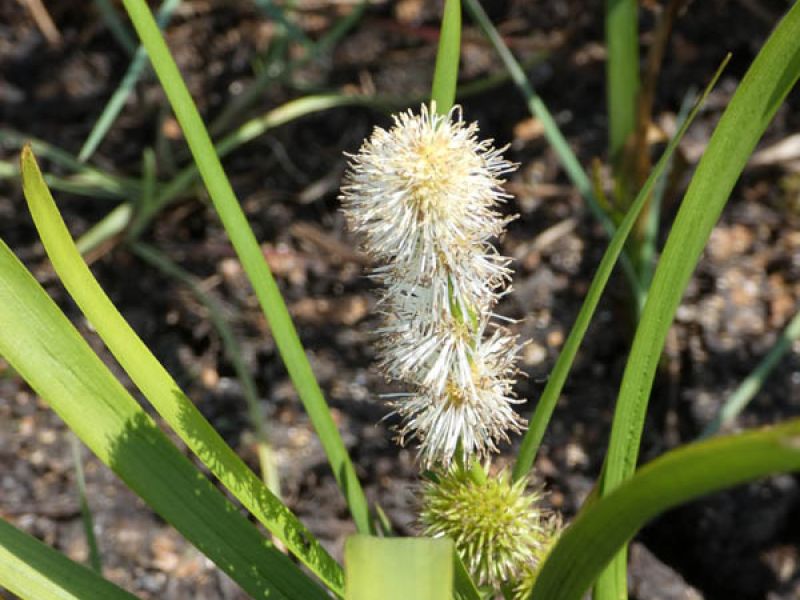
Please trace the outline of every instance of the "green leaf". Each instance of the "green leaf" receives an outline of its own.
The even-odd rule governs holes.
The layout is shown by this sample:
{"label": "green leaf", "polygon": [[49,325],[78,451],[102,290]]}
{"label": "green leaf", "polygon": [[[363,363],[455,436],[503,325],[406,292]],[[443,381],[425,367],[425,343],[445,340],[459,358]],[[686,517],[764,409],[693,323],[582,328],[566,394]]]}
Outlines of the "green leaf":
{"label": "green leaf", "polygon": [[609,148],[612,161],[617,162],[629,137],[635,131],[639,85],[638,0],[605,0],[605,34],[608,57],[606,63],[607,98],[609,125]]}
{"label": "green leaf", "polygon": [[715,419],[709,423],[702,433],[701,438],[709,437],[715,434],[723,427],[731,423],[746,407],[762,387],[764,382],[781,360],[791,349],[794,341],[800,338],[800,311],[791,320],[773,346],[756,367],[739,385],[735,391],[728,397]]}
{"label": "green leaf", "polygon": [[669,452],[640,469],[634,477],[581,512],[563,534],[543,564],[530,598],[552,600],[579,600],[618,550],[648,521],[663,511],[704,495],[774,473],[800,470],[800,420],[796,419],[778,426],[688,445]]}
{"label": "green leaf", "polygon": [[136,597],[104,579],[94,571],[72,561],[60,553],[33,537],[20,531],[0,518],[0,585],[24,600],[134,600]]}
{"label": "green leaf", "polygon": [[345,497],[358,530],[367,533],[371,531],[370,515],[364,493],[354,468],[295,329],[280,291],[222,167],[207,131],[177,67],[145,1],[141,0],[124,0],[124,4],[151,61],[181,127],[211,199],[255,292],[292,381],[316,431],[330,463],[335,477]]}
{"label": "green leaf", "polygon": [[134,399],[113,376],[51,299],[5,244],[0,241],[0,354],[54,410],[74,433],[139,496],[254,598],[297,600],[316,599],[323,600],[329,597],[267,540],[255,528],[191,463],[166,437]]}
{"label": "green leaf", "polygon": [[[146,68],[148,63],[146,50],[140,44],[135,50],[132,60],[125,74],[95,123],[90,133],[79,152],[78,159],[82,163],[88,160],[100,144],[118,116]],[[160,29],[164,29],[169,23],[176,8],[182,0],[164,0],[158,12],[157,21]],[[116,11],[111,7],[110,9],[116,16]],[[104,5],[109,0],[103,0]]]}
{"label": "green leaf", "polygon": [[525,476],[533,466],[538,450],[578,350],[591,321],[615,264],[624,248],[627,237],[635,224],[641,211],[648,201],[651,191],[662,176],[683,136],[702,106],[729,60],[729,55],[720,66],[709,84],[691,112],[685,120],[670,142],[614,234],[596,272],[579,313],[537,404],[535,411],[530,420],[530,425],[523,438],[513,471],[515,481]]}
{"label": "green leaf", "polygon": [[626,366],[617,402],[606,463],[607,468],[601,484],[601,495],[607,495],[635,471],[642,430],[653,380],[667,333],[684,291],[713,227],[752,151],[776,111],[800,74],[800,3],[795,3],[764,45],[740,85],[718,124],[688,189],[667,241],[656,271]]}
{"label": "green leaf", "polygon": [[54,268],[72,297],[133,382],[192,450],[260,522],[286,545],[296,556],[337,593],[343,593],[343,574],[340,567],[296,517],[268,490],[264,484],[242,461],[201,414],[121,315],[95,279],[76,247],[43,180],[35,159],[29,148],[24,148],[22,156],[23,189],[36,226]]}
{"label": "green leaf", "polygon": [[453,596],[453,563],[454,547],[450,539],[410,538],[381,538],[363,535],[355,535],[348,538],[345,549],[346,579],[346,600],[410,600],[451,600]]}
{"label": "green leaf", "polygon": [[431,99],[435,103],[436,111],[441,114],[445,114],[449,112],[455,101],[460,53],[461,21],[461,0],[446,0],[443,14],[441,30],[432,85]]}

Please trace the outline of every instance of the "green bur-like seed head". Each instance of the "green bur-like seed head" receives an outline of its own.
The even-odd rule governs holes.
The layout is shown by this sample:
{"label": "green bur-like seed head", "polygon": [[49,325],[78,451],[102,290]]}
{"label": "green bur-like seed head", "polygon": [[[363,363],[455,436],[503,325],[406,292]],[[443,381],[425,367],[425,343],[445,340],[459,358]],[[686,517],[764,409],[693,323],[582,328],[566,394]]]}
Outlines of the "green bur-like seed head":
{"label": "green bur-like seed head", "polygon": [[495,588],[514,581],[536,566],[547,537],[547,518],[537,506],[541,496],[536,492],[526,492],[526,480],[512,482],[508,471],[477,483],[465,469],[457,467],[437,476],[438,480],[425,483],[421,516],[426,535],[448,537],[454,540],[456,549],[469,570],[481,585],[488,584]]}

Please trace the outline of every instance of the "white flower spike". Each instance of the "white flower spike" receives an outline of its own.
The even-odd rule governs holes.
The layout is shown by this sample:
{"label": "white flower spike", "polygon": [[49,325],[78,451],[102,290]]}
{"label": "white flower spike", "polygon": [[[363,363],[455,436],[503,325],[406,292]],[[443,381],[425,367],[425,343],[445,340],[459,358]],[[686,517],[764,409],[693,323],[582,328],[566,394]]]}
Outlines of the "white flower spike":
{"label": "white flower spike", "polygon": [[413,388],[393,403],[405,422],[399,437],[417,439],[423,465],[448,464],[460,447],[464,458],[496,451],[498,442],[521,429],[522,421],[510,406],[516,402],[512,391],[518,347],[516,337],[491,322],[493,307],[510,282],[509,259],[500,255],[490,241],[502,234],[509,219],[497,210],[508,197],[502,190],[503,176],[515,168],[489,140],[479,141],[477,124],[463,122],[460,106],[443,116],[423,105],[418,115],[410,111],[397,115],[389,131],[377,127],[356,155],[352,156],[340,197],[349,227],[360,236],[364,250],[379,263],[372,275],[385,286],[380,305],[386,317],[379,344],[380,364],[388,378],[401,381]]}

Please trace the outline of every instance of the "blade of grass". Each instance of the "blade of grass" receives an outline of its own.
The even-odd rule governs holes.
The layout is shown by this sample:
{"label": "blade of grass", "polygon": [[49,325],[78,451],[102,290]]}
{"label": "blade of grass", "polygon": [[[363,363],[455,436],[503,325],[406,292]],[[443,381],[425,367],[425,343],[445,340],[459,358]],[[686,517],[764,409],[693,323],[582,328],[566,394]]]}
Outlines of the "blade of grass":
{"label": "blade of grass", "polygon": [[128,54],[133,55],[136,50],[136,44],[135,40],[123,22],[110,0],[93,0],[103,18],[109,30],[120,45]]}
{"label": "blade of grass", "polygon": [[[800,75],[800,3],[795,3],[763,46],[741,83],[715,130],[687,191],[663,251],[634,339],[618,397],[607,456],[605,475],[601,484],[601,495],[607,495],[634,472],[651,388],[666,336],[684,291],[712,229],[751,153],[779,106]],[[601,576],[598,589],[620,583],[620,572],[625,568],[623,552],[612,564],[611,571],[617,574]],[[617,591],[601,597],[610,598]]]}
{"label": "blade of grass", "polygon": [[0,585],[23,600],[136,600],[135,596],[104,579],[96,572],[72,561],[62,554],[33,537],[20,531],[0,518]]}
{"label": "blade of grass", "polygon": [[483,597],[476,586],[458,553],[453,550],[454,596],[457,600],[483,600]]}
{"label": "blade of grass", "polygon": [[703,430],[700,439],[712,436],[719,432],[723,427],[731,423],[746,407],[759,391],[770,374],[792,347],[793,342],[800,338],[800,311],[791,320],[769,352],[763,358],[751,373],[741,382],[737,388],[725,402],[716,418]]}
{"label": "blade of grass", "polygon": [[[601,225],[609,238],[613,237],[616,229],[615,225],[602,208],[595,197],[590,179],[578,160],[541,97],[536,92],[519,63],[513,55],[494,26],[478,0],[464,0],[465,6],[489,40],[502,60],[512,79],[524,97],[530,113],[540,121],[543,127],[545,137],[558,158],[561,165],[570,180],[581,195],[593,216]],[[638,306],[642,306],[646,292],[639,284],[637,273],[628,257],[622,254],[621,263]]]}
{"label": "blade of grass", "polygon": [[88,564],[93,570],[102,575],[102,563],[94,528],[94,521],[91,509],[88,503],[86,492],[86,488],[80,442],[74,434],[70,433],[69,437],[71,448],[78,491],[79,501],[82,519],[88,550]]}
{"label": "blade of grass", "polygon": [[[665,169],[664,175],[653,188],[652,196],[645,216],[646,220],[643,238],[638,259],[640,270],[640,280],[644,288],[649,288],[654,271],[658,246],[658,237],[661,219],[662,202],[665,194],[673,161],[671,159]],[[680,130],[690,113],[694,92],[690,92],[685,96],[678,113],[676,121]]]}
{"label": "blade of grass", "polygon": [[[90,158],[102,141],[121,111],[148,64],[147,52],[140,44],[134,51],[132,60],[125,74],[97,120],[78,154],[78,161],[85,162]],[[159,9],[156,19],[160,31],[166,28],[170,21],[174,12],[180,4],[181,0],[164,0]],[[109,0],[101,0],[105,4]],[[115,10],[111,9],[116,16]]]}
{"label": "blade of grass", "polygon": [[673,154],[686,131],[696,116],[728,62],[730,54],[722,63],[689,115],[685,118],[643,186],[634,202],[613,236],[596,272],[574,325],[550,375],[530,421],[530,425],[523,438],[513,471],[515,481],[527,475],[533,466],[540,445],[578,350],[591,321],[615,264],[624,249],[626,240],[637,220],[640,212],[647,202],[653,188],[664,174]]}
{"label": "blade of grass", "polygon": [[641,468],[631,479],[581,512],[564,532],[543,564],[530,598],[545,598],[549,600],[579,600],[614,554],[649,520],[668,509],[704,495],[772,474],[800,470],[800,420],[796,419],[780,425],[732,436],[727,436],[685,446],[669,452]]}
{"label": "blade of grass", "polygon": [[56,305],[5,244],[0,240],[0,355],[10,363],[40,397],[45,400],[76,435],[138,495],[253,597],[292,600],[325,600],[329,596],[308,578],[290,559],[276,549],[192,464],[165,436],[129,393],[124,389]]}
{"label": "blade of grass", "polygon": [[638,0],[605,0],[605,32],[607,53],[606,68],[608,117],[609,121],[609,154],[613,163],[617,166],[629,137],[635,132],[639,86]]}
{"label": "blade of grass", "polygon": [[221,481],[266,528],[280,539],[306,566],[335,591],[343,593],[343,575],[339,566],[289,509],[274,496],[232,450],[180,389],[172,378],[120,314],[95,279],[80,255],[65,225],[45,184],[30,149],[25,148],[22,155],[23,187],[33,219],[52,264],[71,296],[133,382],[181,438]]}
{"label": "blade of grass", "polygon": [[454,104],[456,92],[460,54],[461,22],[461,0],[446,0],[442,20],[441,30],[432,85],[431,99],[435,106],[435,110],[442,114],[447,114]]}
{"label": "blade of grass", "polygon": [[224,315],[223,307],[212,295],[204,291],[193,276],[151,246],[135,241],[130,247],[133,252],[147,263],[157,268],[164,274],[186,285],[195,297],[208,311],[210,320],[220,337],[227,357],[233,366],[248,408],[248,417],[256,438],[262,478],[276,497],[280,497],[280,483],[269,442],[266,427],[266,415],[259,401],[256,384],[245,362],[238,342]]}

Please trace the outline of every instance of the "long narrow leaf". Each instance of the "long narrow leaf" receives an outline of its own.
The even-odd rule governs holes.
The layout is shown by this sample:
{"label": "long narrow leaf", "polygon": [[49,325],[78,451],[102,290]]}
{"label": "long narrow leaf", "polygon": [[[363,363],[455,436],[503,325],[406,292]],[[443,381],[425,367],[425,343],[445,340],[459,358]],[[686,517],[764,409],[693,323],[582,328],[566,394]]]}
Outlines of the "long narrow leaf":
{"label": "long narrow leaf", "polygon": [[101,577],[98,573],[72,561],[62,554],[33,537],[20,531],[0,518],[0,585],[24,600],[135,600],[136,597]]}
{"label": "long narrow leaf", "polygon": [[[131,62],[125,74],[95,123],[90,133],[79,152],[78,159],[81,163],[87,161],[98,147],[118,116],[137,83],[148,65],[147,54],[146,50],[140,45],[136,49]],[[168,25],[174,11],[182,0],[164,0],[158,12],[156,19],[160,29],[164,29]]]}
{"label": "long narrow leaf", "polygon": [[[651,387],[667,333],[686,286],[713,227],[752,151],[776,111],[800,75],[800,3],[795,3],[767,41],[751,66],[719,122],[688,189],[662,254],[633,343],[624,374],[616,406],[601,493],[606,495],[634,473]],[[616,564],[623,564],[623,555]]]}
{"label": "long narrow leaf", "polygon": [[722,64],[691,112],[670,142],[623,220],[617,229],[598,267],[579,313],[543,391],[522,442],[513,471],[514,480],[524,477],[533,466],[537,452],[580,345],[587,330],[615,264],[623,249],[627,238],[647,201],[653,188],[662,176],[676,148],[727,64],[729,56]]}
{"label": "long narrow leaf", "polygon": [[579,600],[614,554],[648,521],[663,511],[703,495],[775,473],[800,470],[800,420],[796,419],[781,425],[757,431],[691,444],[669,452],[644,467],[631,479],[581,512],[564,533],[546,560],[538,577],[530,599],[563,600]]}
{"label": "long narrow leaf", "polygon": [[617,161],[629,137],[635,131],[639,82],[638,0],[605,0],[605,23],[607,55],[606,67],[608,116],[609,120],[609,145],[612,161]]}
{"label": "long narrow leaf", "polygon": [[180,124],[211,199],[255,292],[291,379],[304,405],[333,469],[333,473],[345,497],[358,530],[366,533],[371,531],[369,511],[364,493],[354,468],[295,329],[281,293],[214,150],[212,142],[188,90],[147,5],[144,0],[124,0],[124,4],[142,42],[147,50],[154,68]]}
{"label": "long narrow leaf", "polygon": [[461,22],[461,0],[446,0],[444,10],[432,86],[431,100],[435,103],[437,112],[445,114],[451,109],[455,100],[458,75],[460,52]]}
{"label": "long narrow leaf", "polygon": [[22,164],[24,192],[41,239],[57,273],[72,297],[137,387],[192,450],[263,525],[276,536],[331,588],[341,594],[343,590],[343,577],[340,567],[291,512],[265,486],[261,480],[246,466],[196,408],[121,315],[92,275],[75,245],[42,178],[33,154],[27,148],[23,151]]}
{"label": "long narrow leaf", "polygon": [[717,416],[702,432],[701,438],[709,437],[717,433],[721,428],[730,423],[742,412],[762,387],[764,382],[781,360],[790,350],[794,341],[800,338],[800,312],[798,312],[783,331],[774,345],[748,376],[742,381],[734,392],[728,397]]}
{"label": "long narrow leaf", "polygon": [[272,545],[191,463],[167,438],[133,398],[114,377],[51,299],[5,244],[0,239],[0,354],[53,409],[77,436],[134,491],[159,514],[213,561],[254,598],[299,600],[328,598],[327,594],[300,571],[298,567]]}

